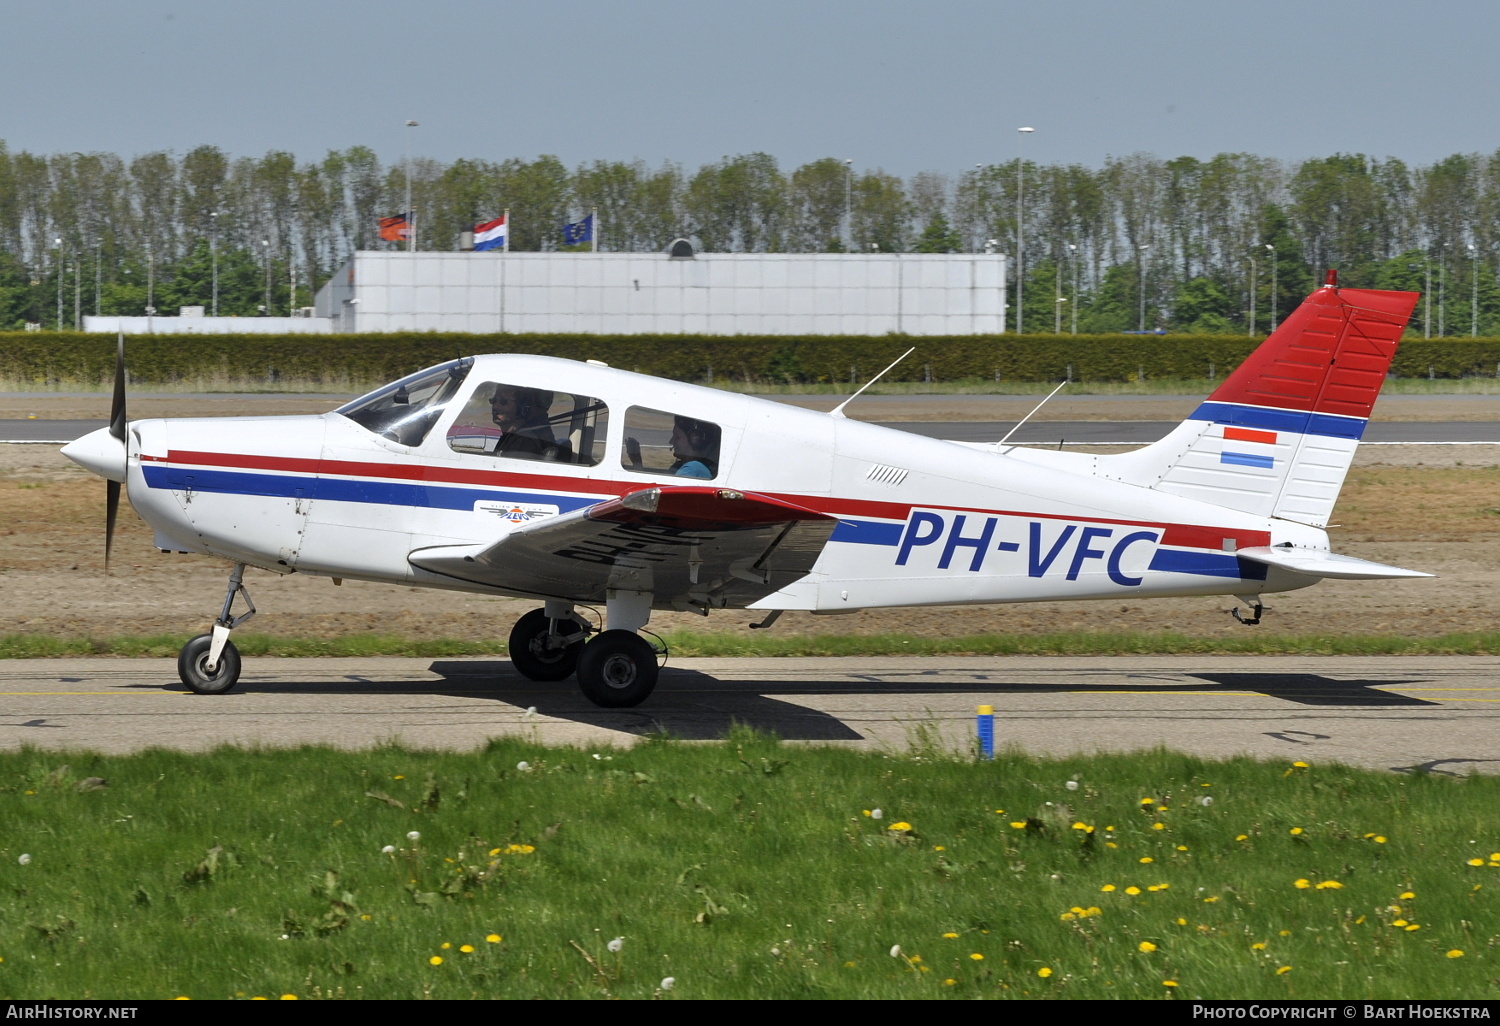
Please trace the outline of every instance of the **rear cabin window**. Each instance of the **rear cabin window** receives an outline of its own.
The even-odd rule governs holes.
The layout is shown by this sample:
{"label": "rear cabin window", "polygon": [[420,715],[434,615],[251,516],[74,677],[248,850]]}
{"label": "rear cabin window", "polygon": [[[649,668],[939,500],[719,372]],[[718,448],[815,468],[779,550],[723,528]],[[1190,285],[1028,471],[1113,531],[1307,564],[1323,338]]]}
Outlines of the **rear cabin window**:
{"label": "rear cabin window", "polygon": [[660,476],[674,476],[686,478],[712,479],[718,476],[721,437],[722,433],[719,424],[668,412],[631,406],[626,412],[624,438],[621,453],[622,466],[628,470]]}
{"label": "rear cabin window", "polygon": [[595,466],[604,458],[608,414],[606,404],[593,397],[500,382],[483,382],[478,386],[448,432],[448,442],[453,451],[501,458]]}

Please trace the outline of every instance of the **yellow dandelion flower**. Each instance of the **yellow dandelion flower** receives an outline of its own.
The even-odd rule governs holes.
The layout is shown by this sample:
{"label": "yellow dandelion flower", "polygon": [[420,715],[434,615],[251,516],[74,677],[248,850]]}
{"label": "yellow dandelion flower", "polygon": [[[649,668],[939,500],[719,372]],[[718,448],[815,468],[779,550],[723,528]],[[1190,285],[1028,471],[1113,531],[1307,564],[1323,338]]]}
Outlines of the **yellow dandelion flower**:
{"label": "yellow dandelion flower", "polygon": [[862,814],[867,817],[871,816],[871,810],[867,809],[862,810]]}
{"label": "yellow dandelion flower", "polygon": [[1107,825],[1105,828],[1106,831],[1113,831],[1117,828],[1113,825]]}
{"label": "yellow dandelion flower", "polygon": [[1148,856],[1147,857],[1143,857],[1138,861],[1143,864],[1149,864],[1154,862],[1154,858]]}
{"label": "yellow dandelion flower", "polygon": [[920,955],[911,955],[908,959],[909,962],[914,963],[921,963],[923,960]]}
{"label": "yellow dandelion flower", "polygon": [[891,825],[888,830],[895,832],[907,832],[912,830],[912,824],[902,821]]}
{"label": "yellow dandelion flower", "polygon": [[1309,768],[1309,764],[1303,761],[1297,761],[1292,764],[1294,768],[1303,769]]}
{"label": "yellow dandelion flower", "polygon": [[1185,852],[1189,850],[1187,846],[1178,845],[1176,850],[1181,852]]}
{"label": "yellow dandelion flower", "polygon": [[405,779],[403,775],[395,775],[391,778],[395,780],[400,780]]}
{"label": "yellow dandelion flower", "polygon": [[1378,835],[1373,839],[1376,844],[1385,844],[1387,841],[1387,837]]}
{"label": "yellow dandelion flower", "polygon": [[957,939],[959,936],[959,934],[955,932],[947,932],[941,936],[945,939]]}
{"label": "yellow dandelion flower", "polygon": [[1139,804],[1142,806],[1156,805],[1156,799],[1147,797],[1149,798],[1143,798],[1139,800]]}
{"label": "yellow dandelion flower", "polygon": [[1495,867],[1500,866],[1500,861],[1490,861],[1487,865],[1491,867]]}
{"label": "yellow dandelion flower", "polygon": [[1116,891],[1116,885],[1111,884],[1107,884],[1101,887],[1101,892],[1108,893]]}
{"label": "yellow dandelion flower", "polygon": [[984,959],[984,955],[980,953],[971,953],[969,957],[972,960],[977,961],[981,961]]}
{"label": "yellow dandelion flower", "polygon": [[1110,849],[1115,849],[1118,847],[1116,843],[1111,841],[1106,841],[1106,847]]}
{"label": "yellow dandelion flower", "polygon": [[1372,831],[1371,833],[1367,833],[1362,837],[1365,839],[1372,839],[1376,836]]}
{"label": "yellow dandelion flower", "polygon": [[476,949],[471,945],[465,944],[458,949],[463,953],[471,953]]}
{"label": "yellow dandelion flower", "polygon": [[502,942],[502,937],[492,932],[485,937],[486,942],[494,944]]}
{"label": "yellow dandelion flower", "polygon": [[489,856],[492,857],[499,855],[503,849],[496,847],[498,848],[491,849],[488,853]]}
{"label": "yellow dandelion flower", "polygon": [[1479,866],[1483,866],[1485,860],[1478,858],[1474,858],[1467,861],[1468,865],[1477,867]]}
{"label": "yellow dandelion flower", "polygon": [[1076,830],[1088,830],[1089,826],[1081,821],[1073,823],[1071,829]]}
{"label": "yellow dandelion flower", "polygon": [[1397,919],[1392,921],[1392,926],[1397,927],[1404,927],[1408,924],[1407,920],[1403,919]]}
{"label": "yellow dandelion flower", "polygon": [[429,960],[429,964],[433,966],[440,966],[443,962],[442,957],[434,955]]}
{"label": "yellow dandelion flower", "polygon": [[1340,882],[1332,880],[1320,881],[1316,886],[1317,889],[1342,889],[1343,886]]}
{"label": "yellow dandelion flower", "polygon": [[1182,926],[1187,925],[1187,919],[1179,917],[1176,921],[1177,925]]}
{"label": "yellow dandelion flower", "polygon": [[1037,975],[1041,978],[1046,979],[1053,975],[1053,970],[1049,967],[1045,966],[1037,970]]}
{"label": "yellow dandelion flower", "polygon": [[1283,975],[1288,972],[1292,970],[1292,966],[1282,966],[1276,970],[1276,975]]}
{"label": "yellow dandelion flower", "polygon": [[1453,949],[1446,952],[1446,957],[1452,959],[1464,957],[1464,952],[1460,949]]}
{"label": "yellow dandelion flower", "polygon": [[1163,888],[1159,885],[1148,885],[1147,890],[1150,892],[1155,892]]}
{"label": "yellow dandelion flower", "polygon": [[286,1001],[291,1000],[299,1000],[295,994],[284,994],[280,996],[280,1000]]}
{"label": "yellow dandelion flower", "polygon": [[1065,921],[1071,921],[1076,919],[1077,917],[1074,913],[1070,912],[1060,914],[1060,920]]}
{"label": "yellow dandelion flower", "polygon": [[1365,922],[1367,917],[1365,915],[1361,915],[1354,921],[1356,925],[1360,925]]}
{"label": "yellow dandelion flower", "polygon": [[1292,931],[1288,930],[1282,930],[1278,931],[1278,935],[1283,937],[1291,935]]}
{"label": "yellow dandelion flower", "polygon": [[1248,839],[1248,835],[1244,834],[1236,835],[1235,841],[1243,841]]}
{"label": "yellow dandelion flower", "polygon": [[440,945],[442,950],[449,950],[452,946],[450,942],[445,942]]}
{"label": "yellow dandelion flower", "polygon": [[1091,906],[1086,910],[1086,914],[1090,916],[1097,916],[1102,914],[1102,910],[1096,906]]}
{"label": "yellow dandelion flower", "polygon": [[1132,896],[1139,895],[1141,892],[1140,888],[1134,886],[1130,886],[1125,889],[1125,893]]}
{"label": "yellow dandelion flower", "polygon": [[1299,827],[1295,827],[1290,829],[1289,833],[1294,836],[1302,835],[1304,832],[1303,828]]}
{"label": "yellow dandelion flower", "polygon": [[1024,821],[1014,821],[1010,823],[1010,827],[1017,829],[1021,829],[1025,828],[1026,824]]}
{"label": "yellow dandelion flower", "polygon": [[1489,857],[1492,860],[1496,861],[1500,861],[1500,851],[1495,853],[1491,853]]}
{"label": "yellow dandelion flower", "polygon": [[1168,811],[1166,806],[1157,806],[1156,811],[1159,812],[1163,812]]}
{"label": "yellow dandelion flower", "polygon": [[1001,809],[997,809],[993,811],[997,814],[1004,814],[1005,810]]}
{"label": "yellow dandelion flower", "polygon": [[945,979],[944,984],[947,986],[953,986],[957,984],[956,980],[952,978],[947,978],[949,979]]}
{"label": "yellow dandelion flower", "polygon": [[1165,980],[1162,985],[1166,987],[1174,988],[1179,985],[1177,981],[1169,980]]}
{"label": "yellow dandelion flower", "polygon": [[936,845],[933,850],[940,852],[946,850],[945,846],[940,845]]}
{"label": "yellow dandelion flower", "polygon": [[1251,945],[1251,950],[1265,950],[1267,946],[1267,942],[1256,942]]}
{"label": "yellow dandelion flower", "polygon": [[1152,830],[1164,830],[1166,825],[1160,822],[1152,823]]}
{"label": "yellow dandelion flower", "polygon": [[1145,953],[1151,953],[1157,951],[1157,947],[1154,943],[1147,941],[1143,941],[1138,944],[1138,951]]}
{"label": "yellow dandelion flower", "polygon": [[1219,896],[1211,896],[1203,899],[1204,903],[1214,903],[1219,900]]}
{"label": "yellow dandelion flower", "polygon": [[1405,891],[1398,896],[1402,900],[1409,900],[1415,898],[1415,893],[1410,891]]}
{"label": "yellow dandelion flower", "polygon": [[1422,927],[1418,924],[1410,924],[1404,928],[1406,932],[1413,932],[1418,930]]}
{"label": "yellow dandelion flower", "polygon": [[1305,878],[1300,878],[1294,881],[1294,886],[1298,889],[1306,889],[1313,885]]}

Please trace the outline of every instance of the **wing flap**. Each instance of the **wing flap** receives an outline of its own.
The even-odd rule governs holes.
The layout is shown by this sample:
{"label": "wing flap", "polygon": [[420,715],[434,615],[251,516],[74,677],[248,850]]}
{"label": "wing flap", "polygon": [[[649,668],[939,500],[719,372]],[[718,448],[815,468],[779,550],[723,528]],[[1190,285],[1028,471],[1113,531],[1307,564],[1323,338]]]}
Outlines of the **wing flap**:
{"label": "wing flap", "polygon": [[698,486],[646,488],[566,514],[523,524],[496,542],[475,545],[430,547],[413,551],[408,558],[412,565],[443,575],[492,586],[508,592],[564,597],[578,602],[601,602],[611,590],[652,593],[655,605],[702,609],[747,605],[808,575],[837,523],[836,518],[769,496]]}
{"label": "wing flap", "polygon": [[1433,574],[1386,565],[1325,551],[1291,547],[1251,547],[1237,550],[1234,555],[1256,562],[1317,578],[1353,580],[1379,580],[1435,577]]}

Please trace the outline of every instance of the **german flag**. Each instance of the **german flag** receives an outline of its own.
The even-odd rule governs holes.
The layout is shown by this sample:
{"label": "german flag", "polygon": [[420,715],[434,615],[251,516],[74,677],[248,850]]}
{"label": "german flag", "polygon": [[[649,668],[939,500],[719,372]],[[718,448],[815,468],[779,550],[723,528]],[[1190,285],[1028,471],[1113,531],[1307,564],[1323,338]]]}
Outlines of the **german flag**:
{"label": "german flag", "polygon": [[388,241],[401,241],[410,237],[410,214],[404,213],[398,215],[382,218],[378,222],[380,239]]}

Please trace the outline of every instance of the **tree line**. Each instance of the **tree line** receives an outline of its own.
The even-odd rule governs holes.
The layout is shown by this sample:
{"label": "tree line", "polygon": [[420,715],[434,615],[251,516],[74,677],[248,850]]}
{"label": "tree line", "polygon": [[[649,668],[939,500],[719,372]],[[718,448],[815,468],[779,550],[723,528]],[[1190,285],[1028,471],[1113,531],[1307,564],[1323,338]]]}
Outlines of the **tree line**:
{"label": "tree line", "polygon": [[[1344,285],[1424,291],[1413,327],[1430,336],[1500,335],[1500,155],[1458,154],[1426,166],[1350,153],[1292,163],[1233,152],[1205,160],[1133,154],[1092,167],[1015,161],[902,177],[829,157],[784,171],[770,154],[731,156],[691,171],[677,164],[595,161],[570,169],[554,156],[499,161],[414,159],[408,168],[418,250],[454,250],[461,232],[510,209],[512,250],[561,250],[561,224],[597,209],[605,251],[662,252],[674,238],[687,237],[705,252],[1001,252],[1024,274],[1020,318],[1026,330],[1096,333],[1146,329],[1246,335],[1265,333],[1335,266]],[[356,146],[307,163],[286,152],[235,158],[212,146],[124,158],[107,152],[36,155],[0,144],[0,329],[72,327],[82,314],[174,313],[185,304],[240,317],[300,308],[354,250],[403,246],[379,239],[376,222],[405,208],[408,167]]]}

